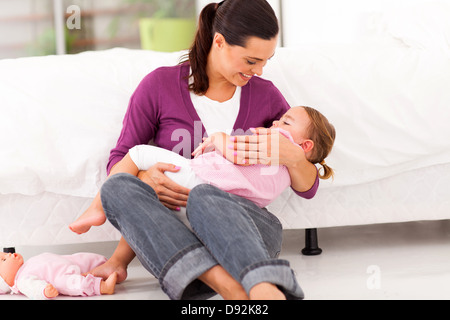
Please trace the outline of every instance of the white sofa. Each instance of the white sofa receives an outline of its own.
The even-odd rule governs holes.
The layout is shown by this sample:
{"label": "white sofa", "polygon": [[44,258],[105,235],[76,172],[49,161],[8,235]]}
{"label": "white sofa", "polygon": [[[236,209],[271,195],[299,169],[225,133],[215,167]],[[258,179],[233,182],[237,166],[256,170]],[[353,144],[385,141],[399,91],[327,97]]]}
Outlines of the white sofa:
{"label": "white sofa", "polygon": [[[291,105],[310,105],[322,111],[336,127],[337,137],[334,149],[327,162],[337,172],[334,181],[322,181],[316,197],[311,200],[300,199],[287,189],[270,207],[287,229],[310,229],[341,226],[450,218],[450,70],[449,54],[444,50],[416,48],[396,42],[375,42],[346,45],[320,45],[278,49],[275,56],[267,65],[263,77],[272,80]],[[0,144],[2,152],[0,159],[0,246],[41,245],[118,240],[119,233],[108,223],[81,236],[72,233],[66,226],[85,210],[106,177],[105,169],[110,149],[115,146],[130,96],[142,78],[158,66],[177,64],[181,52],[165,53],[118,48],[109,50],[61,56],[53,56],[0,60]]]}

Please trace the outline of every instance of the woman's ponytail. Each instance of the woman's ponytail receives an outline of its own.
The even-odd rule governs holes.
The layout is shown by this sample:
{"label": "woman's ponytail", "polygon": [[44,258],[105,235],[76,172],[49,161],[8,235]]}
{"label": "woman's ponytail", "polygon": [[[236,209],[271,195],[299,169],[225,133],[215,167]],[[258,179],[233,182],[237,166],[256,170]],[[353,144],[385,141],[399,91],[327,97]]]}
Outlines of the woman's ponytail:
{"label": "woman's ponytail", "polygon": [[190,85],[190,90],[197,94],[204,94],[207,90],[209,86],[209,80],[206,71],[207,60],[213,41],[213,25],[218,5],[217,3],[210,3],[204,7],[199,16],[198,26],[194,41],[188,55],[192,72],[191,76],[193,76],[194,80]]}

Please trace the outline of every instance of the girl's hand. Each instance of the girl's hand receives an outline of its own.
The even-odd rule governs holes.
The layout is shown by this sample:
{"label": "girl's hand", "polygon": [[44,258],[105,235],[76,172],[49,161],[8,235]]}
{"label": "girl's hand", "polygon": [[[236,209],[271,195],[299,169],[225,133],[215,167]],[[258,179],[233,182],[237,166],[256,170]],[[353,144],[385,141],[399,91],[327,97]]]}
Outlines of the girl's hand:
{"label": "girl's hand", "polygon": [[210,152],[215,150],[215,147],[213,141],[211,137],[206,137],[208,138],[203,138],[203,142],[199,144],[199,146],[192,152],[192,156],[195,158],[204,153]]}
{"label": "girl's hand", "polygon": [[140,171],[138,174],[138,178],[152,187],[155,191],[159,199],[163,205],[172,210],[178,210],[182,207],[186,207],[190,189],[184,187],[174,182],[164,174],[165,171],[178,172],[180,168],[168,163],[158,163],[145,171]]}
{"label": "girl's hand", "polygon": [[[234,153],[225,147],[231,144],[229,141],[230,136],[222,132],[217,132],[206,138],[203,138],[203,142],[196,148],[192,154],[195,158],[196,157],[201,154],[213,151],[217,151],[225,157],[232,155]],[[229,153],[229,155],[226,154]]]}

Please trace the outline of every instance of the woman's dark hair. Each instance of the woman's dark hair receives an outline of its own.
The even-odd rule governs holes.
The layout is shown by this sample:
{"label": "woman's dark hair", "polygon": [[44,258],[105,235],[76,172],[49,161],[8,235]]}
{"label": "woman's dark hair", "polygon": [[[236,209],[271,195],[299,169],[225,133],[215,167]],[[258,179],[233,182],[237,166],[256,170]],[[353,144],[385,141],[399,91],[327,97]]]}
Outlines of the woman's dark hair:
{"label": "woman's dark hair", "polygon": [[268,4],[266,0],[227,0],[219,3],[212,3],[205,6],[200,14],[196,35],[193,43],[186,57],[181,63],[185,63],[188,59],[192,70],[193,82],[188,88],[196,94],[201,95],[205,94],[209,87],[209,80],[206,72],[207,58],[213,43],[213,37],[216,32],[222,34],[228,44],[245,47],[248,38],[254,36],[268,41],[278,35],[279,29],[278,21],[272,7]]}

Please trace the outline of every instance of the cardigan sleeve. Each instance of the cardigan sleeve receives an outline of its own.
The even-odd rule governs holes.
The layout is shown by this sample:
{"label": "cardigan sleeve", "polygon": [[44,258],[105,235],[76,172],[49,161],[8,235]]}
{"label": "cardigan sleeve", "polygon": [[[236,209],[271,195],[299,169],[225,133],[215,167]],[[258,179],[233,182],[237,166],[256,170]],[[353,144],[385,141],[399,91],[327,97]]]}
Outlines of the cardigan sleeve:
{"label": "cardigan sleeve", "polygon": [[315,195],[318,189],[319,185],[319,175],[317,171],[316,179],[313,185],[308,191],[302,192],[297,191],[291,187],[292,190],[299,196],[306,199],[312,199]]}
{"label": "cardigan sleeve", "polygon": [[158,124],[158,117],[157,104],[159,92],[159,84],[157,72],[152,72],[145,77],[138,86],[130,99],[127,111],[124,117],[122,130],[118,139],[116,147],[111,150],[108,164],[107,165],[107,173],[109,174],[113,166],[124,157],[131,148],[137,145],[143,144],[147,144],[154,138]]}

